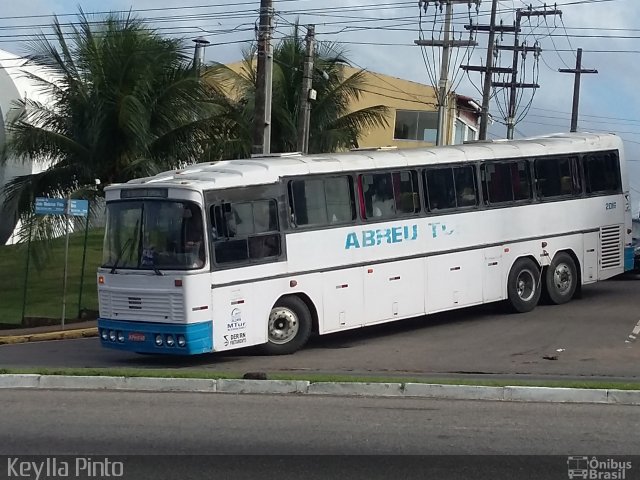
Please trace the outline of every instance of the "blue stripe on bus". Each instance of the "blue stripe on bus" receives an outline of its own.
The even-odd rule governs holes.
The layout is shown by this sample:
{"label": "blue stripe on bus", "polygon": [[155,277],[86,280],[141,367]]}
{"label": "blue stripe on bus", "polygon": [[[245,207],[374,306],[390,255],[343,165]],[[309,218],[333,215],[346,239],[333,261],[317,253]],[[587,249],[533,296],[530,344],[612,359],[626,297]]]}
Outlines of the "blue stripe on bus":
{"label": "blue stripe on bus", "polygon": [[[124,321],[99,318],[98,323],[99,335],[102,346],[115,349],[140,353],[186,355],[200,354],[213,351],[213,330],[212,321],[182,325],[159,323]],[[185,344],[182,348],[178,344],[178,337],[184,337]],[[162,339],[162,344],[158,346],[155,339],[159,335]],[[167,339],[174,341],[172,346],[167,345]],[[108,339],[102,338],[105,331]]]}
{"label": "blue stripe on bus", "polygon": [[634,247],[632,246],[628,246],[630,247],[625,247],[624,252],[624,269],[625,271],[629,271],[634,269]]}

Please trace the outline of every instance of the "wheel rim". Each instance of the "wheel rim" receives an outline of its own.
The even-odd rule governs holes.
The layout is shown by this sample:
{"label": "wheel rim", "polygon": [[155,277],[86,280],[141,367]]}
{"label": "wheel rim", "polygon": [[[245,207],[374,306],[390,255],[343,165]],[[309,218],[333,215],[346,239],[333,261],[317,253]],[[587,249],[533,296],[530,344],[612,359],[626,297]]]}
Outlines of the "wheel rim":
{"label": "wheel rim", "polygon": [[572,286],[573,282],[573,276],[571,270],[567,264],[563,263],[557,265],[554,271],[554,285],[556,289],[559,293],[564,294],[568,292]]}
{"label": "wheel rim", "polygon": [[525,302],[530,300],[534,297],[536,290],[536,279],[533,273],[529,270],[522,270],[518,275],[516,281],[516,290],[519,298]]}
{"label": "wheel rim", "polygon": [[294,338],[295,338],[299,330],[299,322],[296,314],[290,309],[282,307],[277,307],[271,310],[269,318],[268,335],[270,343],[279,344],[284,344],[289,342]]}

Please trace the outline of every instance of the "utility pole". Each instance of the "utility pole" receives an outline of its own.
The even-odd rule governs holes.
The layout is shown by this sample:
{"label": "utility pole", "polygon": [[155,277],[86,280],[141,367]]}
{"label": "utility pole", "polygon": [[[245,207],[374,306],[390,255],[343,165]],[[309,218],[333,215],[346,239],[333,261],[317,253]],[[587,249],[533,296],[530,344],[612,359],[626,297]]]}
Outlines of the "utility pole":
{"label": "utility pole", "polygon": [[558,69],[559,72],[564,73],[574,73],[574,86],[573,99],[571,123],[571,132],[576,132],[577,130],[580,84],[580,78],[582,73],[598,73],[598,71],[594,69],[582,69],[581,63],[582,57],[582,48],[577,48],[576,65],[575,69]]}
{"label": "utility pole", "polygon": [[450,48],[459,47],[474,46],[477,44],[472,41],[451,40],[451,24],[453,12],[453,4],[470,4],[469,0],[445,0],[446,5],[444,33],[443,40],[417,40],[413,42],[417,45],[422,46],[442,47],[442,55],[440,77],[438,85],[438,125],[436,141],[436,145],[443,145],[447,144],[446,138],[448,110],[449,74]]}
{"label": "utility pole", "polygon": [[[516,20],[514,26],[496,25],[495,14],[497,7],[497,1],[493,0],[490,26],[474,25],[464,26],[470,30],[483,31],[488,31],[489,35],[486,67],[470,66],[462,66],[461,68],[471,71],[479,71],[484,73],[483,98],[481,120],[479,135],[481,140],[486,140],[489,117],[488,113],[491,87],[509,88],[510,93],[509,97],[507,125],[507,138],[512,139],[516,121],[516,112],[517,90],[527,88],[540,88],[537,83],[521,83],[517,81],[518,73],[518,56],[527,52],[533,52],[535,56],[540,54],[541,50],[538,45],[531,46],[521,45],[519,41],[519,35],[521,28],[521,21],[523,17],[555,15],[561,15],[562,11],[555,9],[549,9],[535,10],[531,7],[516,10]],[[513,58],[512,67],[493,67],[493,53],[499,50],[506,50],[513,51]],[[514,32],[514,46],[495,46],[495,32]],[[511,82],[492,82],[494,73],[511,74]]]}
{"label": "utility pole", "polygon": [[479,140],[486,140],[487,136],[489,113],[489,104],[493,69],[493,54],[495,39],[496,13],[498,0],[492,0],[492,6],[490,18],[489,33],[486,61],[486,68],[483,87],[483,95],[481,109],[481,121],[479,131]]}
{"label": "utility pole", "polygon": [[470,30],[489,32],[489,36],[487,50],[486,65],[482,66],[460,65],[462,69],[468,71],[475,71],[484,73],[483,96],[481,110],[481,121],[479,131],[479,140],[486,140],[489,116],[489,104],[493,73],[512,73],[512,68],[496,67],[493,66],[493,58],[495,47],[495,34],[497,31],[504,32],[514,32],[515,26],[496,26],[496,22],[497,0],[492,0],[492,6],[489,25],[464,25]]}
{"label": "utility pole", "polygon": [[310,122],[311,100],[315,100],[315,93],[312,88],[313,68],[315,45],[315,25],[308,25],[306,39],[306,51],[303,72],[303,78],[298,119],[298,150],[304,154],[308,153],[308,149],[310,129]]}
{"label": "utility pole", "polygon": [[520,45],[519,40],[519,35],[521,28],[521,21],[523,17],[543,16],[552,15],[562,15],[562,11],[557,9],[549,10],[535,10],[530,7],[527,9],[516,9],[516,15],[514,41],[513,47],[505,46],[497,46],[499,50],[513,50],[513,59],[511,77],[511,82],[506,83],[500,82],[494,82],[492,86],[509,88],[510,91],[509,102],[507,109],[508,114],[507,123],[507,139],[513,139],[516,121],[516,106],[517,89],[531,88],[536,89],[540,85],[533,83],[521,83],[517,82],[519,53],[526,54],[526,52],[533,52],[535,56],[540,54],[541,48],[537,45],[532,46]]}
{"label": "utility pole", "polygon": [[261,0],[259,29],[258,33],[257,58],[257,79],[254,114],[253,131],[252,154],[257,155],[270,153],[271,121],[272,83],[273,57],[271,42],[271,28],[273,13],[272,0]]}
{"label": "utility pole", "polygon": [[[520,46],[519,39],[519,34],[521,26],[522,9],[516,9],[516,18],[513,51],[512,73],[511,77],[509,103],[508,107],[507,130],[507,139],[513,139],[513,136],[515,128],[516,104],[517,92],[517,85],[518,63],[519,53],[522,51],[527,52],[527,46]],[[537,86],[532,86],[532,88],[537,88]],[[520,49],[524,47],[524,51]]]}

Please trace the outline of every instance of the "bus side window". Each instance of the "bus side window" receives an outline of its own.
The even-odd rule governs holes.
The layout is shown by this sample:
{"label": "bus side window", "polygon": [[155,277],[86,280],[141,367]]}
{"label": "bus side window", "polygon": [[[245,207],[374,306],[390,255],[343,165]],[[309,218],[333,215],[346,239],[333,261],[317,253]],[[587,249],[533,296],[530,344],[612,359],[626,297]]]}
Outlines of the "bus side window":
{"label": "bus side window", "polygon": [[362,174],[362,180],[365,203],[365,208],[366,218],[381,218],[393,216],[396,212],[392,182],[392,173],[380,173],[378,174]]}
{"label": "bus side window", "polygon": [[236,239],[238,219],[236,211],[230,203],[213,206],[212,222],[213,222],[211,237],[214,247],[215,259],[217,263],[224,263],[242,261],[248,259],[247,239]]}
{"label": "bus side window", "polygon": [[536,187],[538,195],[543,198],[547,198],[560,197],[574,195],[580,195],[582,191],[575,188],[580,184],[574,177],[579,173],[575,167],[575,157],[553,157],[551,158],[536,159],[534,163],[534,167],[536,179]]}
{"label": "bus side window", "polygon": [[253,232],[248,238],[249,258],[255,260],[278,257],[281,253],[280,235],[278,229],[277,204],[275,200],[258,200],[251,203],[253,216]]}
{"label": "bus side window", "polygon": [[393,184],[394,196],[396,204],[396,211],[400,214],[412,214],[420,212],[420,203],[417,173],[412,170],[393,172]]}
{"label": "bus side window", "polygon": [[249,250],[249,257],[252,259],[260,259],[279,256],[281,252],[280,245],[280,238],[279,234],[270,234],[272,235],[253,236],[248,238]]}
{"label": "bus side window", "polygon": [[525,160],[518,160],[511,164],[514,199],[515,200],[530,200],[532,196],[529,163]]}
{"label": "bus side window", "polygon": [[420,203],[417,173],[411,170],[375,174],[361,174],[361,181],[363,188],[366,218],[387,218],[397,216],[404,216],[414,214],[420,211]]}
{"label": "bus side window", "polygon": [[436,210],[452,208],[456,208],[456,200],[453,173],[452,167],[444,167],[442,168],[430,168],[425,171],[425,178],[427,186],[428,198],[429,210]]}
{"label": "bus side window", "polygon": [[512,183],[512,179],[510,167],[509,163],[498,163],[490,162],[482,165],[481,171],[483,175],[485,190],[485,201],[489,204],[496,204],[513,201]]}
{"label": "bus side window", "polygon": [[327,210],[327,218],[330,224],[349,222],[355,219],[355,205],[353,183],[352,177],[347,176],[328,178],[324,181]]}
{"label": "bus side window", "polygon": [[457,207],[468,207],[477,205],[476,181],[474,165],[467,165],[469,166],[456,167],[453,169],[454,175],[456,198]]}
{"label": "bus side window", "polygon": [[281,253],[280,235],[277,218],[277,202],[270,199],[235,203],[225,203],[221,205],[214,206],[212,218],[214,223],[212,234],[212,240],[214,245],[215,259],[218,264],[278,257]]}
{"label": "bus side window", "polygon": [[583,193],[583,186],[581,164],[579,157],[573,157],[571,164],[571,173],[573,185],[573,191],[575,195],[581,196]]}
{"label": "bus side window", "polygon": [[584,161],[587,189],[587,194],[612,193],[616,193],[620,191],[620,172],[619,161],[617,155],[613,153],[599,153],[586,156]]}
{"label": "bus side window", "polygon": [[336,177],[316,178],[304,180],[292,180],[289,184],[290,206],[292,210],[292,218],[294,226],[322,226],[348,222],[355,219],[355,205],[352,179],[347,175]]}

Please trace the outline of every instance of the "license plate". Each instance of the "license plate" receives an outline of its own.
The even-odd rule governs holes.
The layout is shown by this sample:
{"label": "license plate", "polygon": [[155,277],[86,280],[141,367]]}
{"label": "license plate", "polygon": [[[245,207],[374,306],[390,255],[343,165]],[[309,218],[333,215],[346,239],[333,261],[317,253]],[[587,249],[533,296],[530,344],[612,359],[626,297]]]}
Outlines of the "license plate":
{"label": "license plate", "polygon": [[145,340],[145,335],[141,333],[129,333],[128,337],[129,341],[138,342],[144,342]]}

